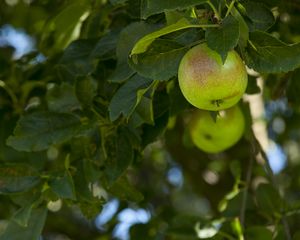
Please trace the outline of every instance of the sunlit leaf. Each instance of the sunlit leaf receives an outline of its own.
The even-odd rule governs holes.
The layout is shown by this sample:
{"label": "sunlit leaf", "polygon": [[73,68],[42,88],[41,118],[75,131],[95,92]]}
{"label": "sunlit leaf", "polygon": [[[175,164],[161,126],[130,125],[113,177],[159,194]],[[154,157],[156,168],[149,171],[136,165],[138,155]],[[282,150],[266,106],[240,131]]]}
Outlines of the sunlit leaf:
{"label": "sunlit leaf", "polygon": [[165,11],[166,10],[181,9],[196,5],[205,3],[207,1],[203,0],[166,0],[162,1],[158,0],[142,0],[142,18],[146,18],[154,14],[157,14]]}
{"label": "sunlit leaf", "polygon": [[156,40],[150,47],[146,53],[135,55],[133,55],[130,62],[130,66],[138,72],[142,76],[158,80],[167,80],[172,77],[177,75],[179,65],[180,61],[187,49],[181,45],[173,41],[167,40]]}
{"label": "sunlit leaf", "polygon": [[190,28],[199,27],[203,27],[203,25],[194,24],[189,21],[185,18],[181,19],[175,23],[164,27],[145,36],[138,41],[134,46],[131,52],[131,55],[143,53],[145,52],[154,40],[164,35],[177,31]]}
{"label": "sunlit leaf", "polygon": [[138,40],[150,32],[155,31],[158,27],[155,25],[151,25],[144,22],[136,22],[129,25],[121,31],[117,44],[116,54],[118,60],[116,69],[112,75],[109,80],[113,82],[123,82],[135,73],[129,66],[127,62],[130,54],[131,50]]}

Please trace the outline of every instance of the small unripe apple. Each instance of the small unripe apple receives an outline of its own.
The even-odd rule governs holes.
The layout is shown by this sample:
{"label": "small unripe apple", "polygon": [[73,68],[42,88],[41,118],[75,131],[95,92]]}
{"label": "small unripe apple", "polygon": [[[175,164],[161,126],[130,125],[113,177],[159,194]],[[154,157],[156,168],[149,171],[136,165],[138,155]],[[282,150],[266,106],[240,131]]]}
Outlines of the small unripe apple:
{"label": "small unripe apple", "polygon": [[225,62],[223,63],[220,55],[216,52],[210,49],[207,44],[203,43],[192,48],[184,55],[180,63],[178,73],[179,86],[184,96],[191,104],[200,109],[215,111],[223,110],[234,105],[239,101],[246,89],[248,80],[246,69],[244,64],[239,55],[233,50],[228,52]]}
{"label": "small unripe apple", "polygon": [[190,120],[188,128],[189,130],[190,136],[194,144],[200,149],[206,152],[211,153],[217,153],[227,149],[237,143],[243,134],[245,126],[245,122],[244,115],[240,109],[237,105],[233,107],[225,110],[221,110],[218,114],[215,120],[214,120],[209,111],[201,110],[198,109],[194,111]]}

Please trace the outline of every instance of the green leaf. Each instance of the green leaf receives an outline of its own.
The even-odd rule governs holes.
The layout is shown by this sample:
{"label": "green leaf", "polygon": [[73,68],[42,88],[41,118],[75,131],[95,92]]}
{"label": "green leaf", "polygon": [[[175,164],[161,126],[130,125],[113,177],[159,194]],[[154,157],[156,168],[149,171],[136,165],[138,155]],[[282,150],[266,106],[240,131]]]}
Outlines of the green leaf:
{"label": "green leaf", "polygon": [[47,214],[47,208],[43,207],[44,208],[33,209],[30,218],[28,222],[28,226],[27,227],[23,227],[18,224],[14,221],[10,221],[7,227],[4,232],[0,237],[1,240],[38,240],[40,237],[42,230],[44,226]]}
{"label": "green leaf", "polygon": [[109,81],[114,82],[116,82],[121,83],[125,81],[129,78],[133,76],[135,73],[135,71],[129,66],[127,61],[125,62],[121,62],[119,61],[117,66],[115,70],[111,76],[109,77]]}
{"label": "green leaf", "polygon": [[208,46],[213,50],[214,50],[220,54],[222,58],[222,60],[224,63],[227,56],[228,51],[229,51],[235,48],[235,47],[238,43],[239,37],[239,23],[233,16],[229,15],[222,22],[220,27],[218,28],[208,28],[206,31],[206,38]]}
{"label": "green leaf", "polygon": [[94,220],[97,216],[101,212],[103,204],[104,204],[104,200],[93,197],[93,200],[85,201],[80,201],[79,204],[80,209],[86,218],[90,220]]}
{"label": "green leaf", "polygon": [[189,104],[188,102],[183,95],[181,91],[177,80],[173,80],[173,81],[168,82],[167,89],[169,95],[170,101],[170,116],[175,116],[183,111],[188,108]]}
{"label": "green leaf", "polygon": [[28,226],[28,222],[30,218],[33,207],[33,206],[32,202],[31,204],[25,206],[21,208],[17,211],[13,217],[13,221],[14,221],[20,225],[22,227],[26,227]]}
{"label": "green leaf", "polygon": [[136,128],[140,126],[144,123],[150,124],[152,125],[154,124],[153,113],[153,106],[152,99],[151,99],[147,97],[143,96],[140,102],[133,113],[132,114],[129,120],[128,124]]}
{"label": "green leaf", "polygon": [[162,81],[170,79],[172,77],[177,75],[179,63],[187,49],[181,45],[173,41],[169,40],[157,39],[150,47],[146,53],[135,55],[132,56],[131,61],[129,61],[131,67],[136,71],[142,76]]}
{"label": "green leaf", "polygon": [[54,85],[49,89],[48,89],[46,97],[48,105],[48,107],[50,111],[59,112],[71,112],[75,110],[80,108],[80,104],[75,94],[74,86],[73,86],[65,82],[60,85]]}
{"label": "green leaf", "polygon": [[245,238],[251,240],[251,239],[260,240],[271,240],[273,239],[272,234],[272,232],[266,228],[261,226],[252,226],[247,228],[246,227],[245,234]]}
{"label": "green leaf", "polygon": [[[71,3],[67,5],[64,9],[55,16],[48,20],[48,24],[44,28],[41,44],[46,51],[49,51],[48,47],[52,47],[54,51],[58,51],[64,48],[73,40],[78,36],[78,32],[76,32],[76,28],[80,27],[83,22],[79,19],[88,12],[89,5],[86,1],[78,0]],[[53,44],[53,39],[55,40]],[[51,40],[51,46],[50,42]]]}
{"label": "green leaf", "polygon": [[109,113],[111,121],[117,120],[116,119],[123,113],[124,117],[129,118],[133,111],[140,101],[144,93],[148,90],[151,85],[153,81],[152,79],[144,78],[136,74],[134,76],[129,79],[126,83],[121,86],[115,94],[110,103],[109,108]]}
{"label": "green leaf", "polygon": [[73,42],[66,48],[59,62],[59,65],[63,65],[75,76],[79,75],[80,76],[84,76],[92,72],[94,68],[92,60],[90,57],[90,55],[93,51],[97,42],[93,39],[81,39]]}
{"label": "green leaf", "polygon": [[176,10],[167,10],[163,13],[165,13],[165,16],[167,25],[175,24],[178,21],[183,17],[183,15],[180,11]]}
{"label": "green leaf", "polygon": [[96,44],[93,49],[90,53],[89,58],[92,59],[96,58],[99,59],[105,59],[109,58],[114,55],[115,55],[115,50],[117,46],[118,36],[119,38],[119,32],[117,31],[112,31],[102,37]]}
{"label": "green leaf", "polygon": [[257,203],[261,210],[261,211],[265,212],[271,216],[276,213],[279,214],[282,208],[283,204],[283,203],[282,199],[277,191],[269,184],[260,184],[256,190],[256,197]]}
{"label": "green leaf", "polygon": [[80,103],[82,104],[83,108],[87,108],[91,107],[92,103],[93,103],[93,99],[96,95],[97,85],[95,81],[92,77],[88,76],[84,76],[86,77],[79,77],[76,79],[75,88],[76,96]]}
{"label": "green leaf", "polygon": [[52,179],[50,179],[49,184],[49,185],[53,191],[54,192],[57,194],[59,198],[76,200],[76,196],[74,186],[73,179],[69,171],[65,171],[62,175],[60,174],[52,174]]}
{"label": "green leaf", "polygon": [[148,90],[149,94],[146,93],[145,96],[142,96],[141,100],[136,108],[136,109],[135,113],[139,116],[143,123],[154,124],[153,101],[153,95],[156,88],[156,86],[153,86]]}
{"label": "green leaf", "polygon": [[189,28],[198,27],[204,27],[201,25],[193,24],[189,22],[186,18],[183,18],[174,24],[169,25],[164,27],[145,36],[138,41],[134,46],[131,52],[131,55],[140,54],[146,52],[148,48],[154,40],[164,35],[177,31]]}
{"label": "green leaf", "polygon": [[142,5],[141,12],[142,18],[146,19],[148,17],[152,15],[164,12],[166,10],[182,9],[193,6],[201,4],[206,3],[206,0],[163,0],[165,1],[157,0],[142,0]]}
{"label": "green leaf", "polygon": [[115,150],[115,155],[111,154],[109,156],[106,162],[106,173],[110,185],[120,177],[126,170],[129,167],[133,160],[134,155],[133,148],[130,141],[125,131],[121,128],[118,132],[117,138],[112,140],[114,145],[112,149]]}
{"label": "green leaf", "polygon": [[239,30],[240,34],[239,39],[239,45],[242,49],[243,50],[247,45],[247,44],[249,37],[249,29],[247,24],[244,19],[239,12],[234,6],[231,11],[232,14],[238,22],[239,24]]}
{"label": "green leaf", "polygon": [[145,147],[149,144],[155,141],[165,130],[167,126],[169,117],[169,113],[167,112],[161,116],[155,119],[155,121],[154,125],[147,125],[143,126],[142,142],[142,146]]}
{"label": "green leaf", "polygon": [[84,163],[85,160],[78,162],[78,164],[76,166],[76,170],[77,170],[73,176],[73,178],[75,189],[77,199],[81,202],[88,202],[93,201],[95,200],[92,193],[90,186],[90,179],[88,175],[87,177],[87,173],[84,164]]}
{"label": "green leaf", "polygon": [[28,166],[23,164],[14,164],[16,165],[1,166],[0,169],[0,193],[3,194],[7,194],[18,193],[26,191],[37,185],[40,181],[38,174],[35,170]]}
{"label": "green leaf", "polygon": [[79,119],[72,114],[62,113],[40,112],[35,112],[35,113],[21,117],[14,131],[14,135],[9,137],[7,140],[7,144],[17,150],[22,151],[39,151],[47,149],[50,145],[59,144],[69,140],[81,131],[81,123]]}
{"label": "green leaf", "polygon": [[115,196],[117,196],[119,199],[124,200],[136,202],[139,202],[143,200],[143,195],[129,183],[128,179],[124,176],[120,178],[109,188],[109,192]]}
{"label": "green leaf", "polygon": [[292,71],[300,66],[300,43],[291,45],[288,45],[282,42],[271,35],[264,32],[256,31],[251,33],[250,34],[250,38],[246,54],[246,62],[249,67],[259,72],[268,73],[276,73]]}
{"label": "green leaf", "polygon": [[128,62],[128,58],[132,48],[138,40],[147,34],[156,30],[158,26],[149,24],[142,22],[137,22],[131,24],[124,28],[120,34],[119,39],[117,45],[116,53],[118,61],[117,66],[115,71],[109,79],[110,81],[115,82],[123,82],[135,73],[134,70],[129,67]]}
{"label": "green leaf", "polygon": [[272,13],[264,4],[257,2],[249,2],[251,1],[244,3],[243,5],[246,11],[246,13],[250,20],[248,23],[249,29],[252,31],[258,30],[265,31],[269,29],[274,23],[275,21],[274,17]]}

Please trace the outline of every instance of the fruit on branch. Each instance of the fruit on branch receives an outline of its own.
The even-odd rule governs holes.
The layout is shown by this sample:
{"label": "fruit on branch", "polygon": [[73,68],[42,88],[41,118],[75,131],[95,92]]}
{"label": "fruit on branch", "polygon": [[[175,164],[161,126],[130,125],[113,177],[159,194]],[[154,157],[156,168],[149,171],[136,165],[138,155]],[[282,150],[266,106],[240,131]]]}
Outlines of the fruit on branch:
{"label": "fruit on branch", "polygon": [[233,50],[228,52],[227,58],[223,64],[221,57],[218,53],[210,49],[207,44],[203,43],[192,48],[185,54],[180,63],[178,73],[179,86],[184,96],[191,104],[200,109],[215,111],[226,109],[234,105],[239,101],[246,89],[248,80],[246,69],[244,64],[239,55]]}
{"label": "fruit on branch", "polygon": [[200,149],[206,152],[211,153],[217,153],[227,149],[237,143],[243,134],[245,126],[245,121],[244,116],[240,108],[236,105],[226,110],[221,110],[217,115],[215,120],[209,111],[201,110],[198,109],[194,111],[191,117],[188,127],[191,139],[196,146]]}

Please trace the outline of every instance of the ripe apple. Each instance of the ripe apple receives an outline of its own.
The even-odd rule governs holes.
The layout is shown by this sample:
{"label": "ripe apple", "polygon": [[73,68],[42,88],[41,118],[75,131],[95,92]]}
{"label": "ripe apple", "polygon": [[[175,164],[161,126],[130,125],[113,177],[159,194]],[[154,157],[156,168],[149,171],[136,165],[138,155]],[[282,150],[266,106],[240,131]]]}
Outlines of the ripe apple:
{"label": "ripe apple", "polygon": [[239,101],[246,89],[248,80],[246,69],[244,63],[235,51],[229,51],[226,59],[223,65],[221,57],[218,53],[210,49],[207,44],[203,43],[192,48],[184,55],[180,63],[178,73],[179,86],[184,96],[191,104],[200,109],[215,111],[226,109],[234,105]]}
{"label": "ripe apple", "polygon": [[200,149],[206,152],[211,153],[215,153],[220,152],[234,145],[240,139],[243,134],[245,125],[245,120],[242,112],[239,107],[237,105],[225,110],[221,110],[218,114],[214,122],[214,120],[209,111],[201,110],[198,109],[194,111],[190,120],[188,128],[191,138],[194,144]]}

